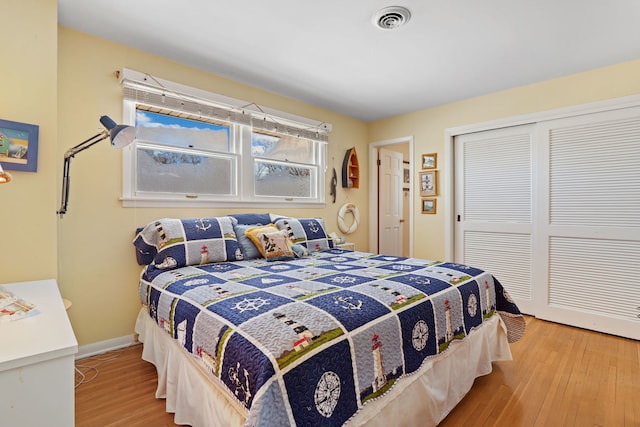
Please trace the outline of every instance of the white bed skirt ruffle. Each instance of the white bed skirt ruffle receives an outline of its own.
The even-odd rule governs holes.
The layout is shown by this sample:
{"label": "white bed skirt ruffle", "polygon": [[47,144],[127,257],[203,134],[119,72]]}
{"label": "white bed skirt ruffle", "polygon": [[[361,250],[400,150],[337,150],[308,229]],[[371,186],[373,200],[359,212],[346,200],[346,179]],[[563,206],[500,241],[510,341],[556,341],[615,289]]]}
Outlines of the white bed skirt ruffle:
{"label": "white bed skirt ruffle", "polygon": [[[453,341],[445,352],[436,358],[428,359],[418,372],[398,381],[391,390],[375,402],[370,402],[347,422],[347,426],[431,426],[437,425],[462,399],[472,386],[475,378],[492,372],[492,361],[512,360],[505,325],[500,316],[495,315],[462,341]],[[175,414],[174,423],[196,427],[243,426],[248,411],[238,402],[226,398],[216,382],[188,353],[150,318],[144,306],[140,311],[136,323],[135,330],[144,346],[142,358],[155,365],[158,375],[158,386],[155,397],[166,399],[166,411]]]}

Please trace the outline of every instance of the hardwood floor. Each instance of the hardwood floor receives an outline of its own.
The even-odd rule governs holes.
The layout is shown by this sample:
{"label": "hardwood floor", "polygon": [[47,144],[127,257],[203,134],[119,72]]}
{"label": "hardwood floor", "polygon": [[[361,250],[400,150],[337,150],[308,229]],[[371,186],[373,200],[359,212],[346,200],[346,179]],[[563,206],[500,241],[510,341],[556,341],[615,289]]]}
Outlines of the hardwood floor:
{"label": "hardwood floor", "polygon": [[[86,375],[85,382],[78,385],[81,376],[76,372],[75,406],[75,421],[77,427],[143,426],[147,427],[174,426],[173,415],[165,412],[165,401],[154,397],[157,384],[157,374],[153,365],[141,359],[142,345],[136,345],[124,349],[76,361],[76,368]],[[88,366],[97,367],[97,371],[87,368]]]}
{"label": "hardwood floor", "polygon": [[[440,425],[441,427],[476,426],[577,426],[640,427],[640,342],[556,324],[527,317],[527,331],[520,341],[511,345],[514,361],[496,362],[492,373],[477,379],[469,393]],[[76,425],[80,427],[135,426],[175,426],[172,414],[165,413],[165,401],[154,398],[157,379],[154,366],[141,360],[141,346],[137,345],[120,351],[77,361],[77,367],[85,372],[80,366],[98,366],[99,373],[95,379],[76,387]],[[87,371],[87,378],[93,374]]]}
{"label": "hardwood floor", "polygon": [[585,426],[640,427],[640,342],[544,321],[527,316],[527,330],[523,339],[511,345],[513,361],[494,363],[494,371],[489,375],[476,379],[473,388],[441,424],[442,427],[459,426]]}

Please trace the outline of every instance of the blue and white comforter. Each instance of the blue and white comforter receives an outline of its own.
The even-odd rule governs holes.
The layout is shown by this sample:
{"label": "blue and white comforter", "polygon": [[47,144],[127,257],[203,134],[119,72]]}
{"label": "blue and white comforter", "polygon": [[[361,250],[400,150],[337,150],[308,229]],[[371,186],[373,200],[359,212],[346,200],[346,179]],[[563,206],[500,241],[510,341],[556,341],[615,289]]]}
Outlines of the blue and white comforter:
{"label": "blue and white comforter", "polygon": [[268,262],[264,259],[190,266],[167,271],[147,266],[141,277],[140,296],[152,318],[208,369],[249,412],[247,425],[341,425],[372,399],[383,394],[404,377],[417,371],[426,359],[444,352],[453,340],[463,339],[498,311],[517,318],[520,313],[496,279],[482,270],[464,265],[333,249],[290,261]]}

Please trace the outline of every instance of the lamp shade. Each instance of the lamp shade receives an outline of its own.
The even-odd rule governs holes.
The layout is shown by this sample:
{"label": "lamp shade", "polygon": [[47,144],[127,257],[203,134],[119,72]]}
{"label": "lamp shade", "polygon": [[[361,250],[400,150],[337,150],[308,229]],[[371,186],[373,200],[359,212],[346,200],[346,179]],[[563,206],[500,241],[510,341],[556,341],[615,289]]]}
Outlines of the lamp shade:
{"label": "lamp shade", "polygon": [[100,117],[100,121],[108,131],[111,142],[113,148],[122,148],[134,141],[136,135],[136,131],[135,127],[124,125],[119,125],[108,116],[105,115]]}
{"label": "lamp shade", "polygon": [[0,184],[2,184],[10,182],[12,178],[12,176],[8,173],[4,171],[1,164],[0,165]]}

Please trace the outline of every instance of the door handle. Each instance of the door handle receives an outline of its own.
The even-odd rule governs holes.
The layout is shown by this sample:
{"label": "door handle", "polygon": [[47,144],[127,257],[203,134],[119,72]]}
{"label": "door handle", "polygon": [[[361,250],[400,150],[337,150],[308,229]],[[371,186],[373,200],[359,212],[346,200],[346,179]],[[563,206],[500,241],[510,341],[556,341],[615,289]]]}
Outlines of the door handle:
{"label": "door handle", "polygon": [[400,219],[399,221],[400,223],[404,223],[406,221],[404,219]]}

